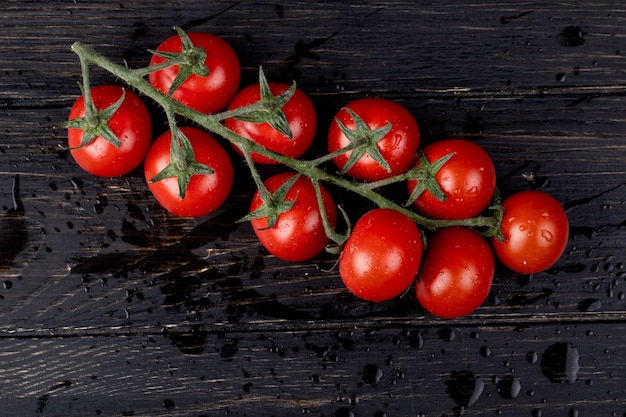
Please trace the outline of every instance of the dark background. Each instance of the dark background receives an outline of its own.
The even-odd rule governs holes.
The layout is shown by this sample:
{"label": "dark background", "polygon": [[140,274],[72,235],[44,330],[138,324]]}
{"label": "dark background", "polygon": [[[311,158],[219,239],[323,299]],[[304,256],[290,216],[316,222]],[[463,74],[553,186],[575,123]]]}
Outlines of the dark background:
{"label": "dark background", "polygon": [[[626,375],[625,222],[626,10],[621,2],[450,1],[254,2],[207,1],[4,1],[0,15],[0,277],[0,414],[8,416],[372,416],[623,416]],[[188,220],[167,215],[151,198],[139,170],[120,179],[96,178],[82,172],[63,148],[67,132],[56,127],[79,94],[80,66],[69,45],[79,39],[116,62],[135,67],[146,66],[150,49],[172,34],[172,25],[215,33],[232,43],[243,65],[243,85],[254,81],[260,64],[270,79],[298,83],[319,109],[318,141],[322,141],[335,110],[356,97],[375,96],[398,100],[417,117],[424,143],[447,137],[465,137],[477,141],[493,157],[503,195],[535,187],[550,192],[567,208],[571,240],[561,260],[551,270],[531,276],[512,274],[499,266],[489,300],[470,317],[442,321],[425,313],[412,295],[378,305],[357,300],[344,289],[336,272],[324,272],[335,260],[328,254],[309,262],[288,265],[265,254],[247,224],[234,224],[245,212],[254,187],[238,159],[235,191],[222,210],[207,218]],[[117,81],[102,70],[93,69],[92,84]],[[150,103],[159,133],[166,128],[160,112]],[[337,193],[337,201],[351,201],[351,197]]]}

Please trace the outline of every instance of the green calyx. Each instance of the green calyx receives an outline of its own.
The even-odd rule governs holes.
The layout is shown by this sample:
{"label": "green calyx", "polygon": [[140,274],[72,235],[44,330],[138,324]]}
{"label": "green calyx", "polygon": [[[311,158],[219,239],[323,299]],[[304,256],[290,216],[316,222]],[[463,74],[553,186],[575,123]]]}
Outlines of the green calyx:
{"label": "green calyx", "polygon": [[171,126],[171,132],[172,136],[170,144],[170,163],[161,171],[150,180],[151,183],[157,182],[166,178],[176,177],[179,189],[179,196],[182,200],[185,197],[187,188],[193,175],[209,175],[215,173],[208,165],[196,162],[193,148],[187,137],[175,126]]}
{"label": "green calyx", "polygon": [[118,137],[117,137],[108,124],[110,120],[120,108],[125,98],[125,89],[122,89],[122,95],[116,102],[102,110],[98,110],[93,102],[89,91],[84,89],[82,85],[80,86],[83,97],[85,112],[85,116],[67,121],[67,122],[60,124],[60,127],[79,129],[84,132],[79,146],[70,148],[70,150],[78,149],[86,146],[92,143],[97,137],[101,137],[117,148],[119,148],[122,144]]}
{"label": "green calyx", "polygon": [[283,106],[288,102],[295,92],[296,86],[295,82],[284,92],[275,97],[271,91],[268,82],[261,67],[259,71],[260,101],[260,105],[242,114],[235,116],[235,119],[253,123],[267,123],[273,128],[293,141],[293,135],[286,116],[283,110]]}
{"label": "green calyx", "polygon": [[182,45],[181,52],[168,52],[153,50],[149,50],[149,52],[166,60],[167,66],[178,65],[178,72],[168,91],[168,95],[172,95],[192,74],[202,77],[207,77],[209,74],[209,70],[205,64],[206,52],[204,48],[198,46],[194,46],[189,37],[180,27],[176,26],[175,29],[180,37]]}
{"label": "green calyx", "polygon": [[350,129],[337,118],[335,120],[341,131],[351,143],[343,151],[351,150],[348,160],[340,172],[343,175],[352,168],[361,157],[367,154],[389,173],[392,169],[382,155],[377,143],[385,137],[392,130],[392,124],[389,123],[382,127],[374,129],[370,128],[365,121],[352,110],[347,107],[343,109],[348,112],[353,120],[355,125],[355,129]]}
{"label": "green calyx", "polygon": [[258,188],[263,202],[263,203],[260,207],[250,213],[239,220],[239,222],[243,222],[266,217],[268,222],[267,227],[262,230],[269,229],[275,226],[280,215],[290,210],[296,202],[297,196],[291,200],[287,200],[286,197],[288,193],[295,183],[300,178],[300,174],[294,175],[286,181],[271,194],[264,186]]}
{"label": "green calyx", "polygon": [[410,206],[423,192],[428,191],[437,199],[442,202],[446,200],[447,198],[435,176],[439,171],[456,153],[453,152],[442,157],[431,164],[422,152],[419,152],[418,156],[419,160],[419,165],[408,172],[408,179],[418,180],[405,206]]}

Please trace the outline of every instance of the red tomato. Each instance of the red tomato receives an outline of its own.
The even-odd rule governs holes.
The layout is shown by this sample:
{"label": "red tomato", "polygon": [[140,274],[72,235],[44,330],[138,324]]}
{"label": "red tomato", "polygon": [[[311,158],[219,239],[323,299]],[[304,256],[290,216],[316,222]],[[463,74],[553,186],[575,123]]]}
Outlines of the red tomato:
{"label": "red tomato", "polygon": [[[362,98],[351,102],[337,113],[329,128],[328,139],[328,149],[330,153],[338,151],[349,145],[351,141],[341,130],[337,123],[337,119],[349,129],[355,129],[355,123],[349,112],[344,109],[346,107],[356,113],[368,126],[372,130],[379,129],[391,123],[393,128],[376,144],[380,153],[391,169],[390,173],[367,153],[361,156],[355,164],[346,173],[354,178],[366,181],[375,181],[391,177],[406,172],[414,160],[420,141],[419,129],[417,123],[408,110],[398,103],[384,99],[376,98]],[[350,155],[357,150],[349,150],[332,159],[341,170],[348,163]]]}
{"label": "red tomato", "polygon": [[[496,174],[492,160],[484,149],[475,143],[462,139],[448,139],[435,142],[424,147],[422,151],[427,160],[431,163],[453,152],[455,153],[443,166],[438,172],[435,177],[446,197],[446,201],[440,201],[427,190],[422,193],[414,202],[419,211],[430,217],[438,219],[463,219],[477,216],[489,205],[492,199],[496,184]],[[417,185],[417,180],[411,180],[407,182],[409,195]],[[420,162],[418,158],[414,166],[419,166]]]}
{"label": "red tomato", "polygon": [[[117,102],[124,92],[125,98],[121,105],[108,122],[108,126],[121,142],[121,146],[119,148],[98,135],[89,145],[71,150],[71,154],[77,163],[86,171],[94,175],[111,177],[120,176],[130,172],[141,164],[150,146],[152,131],[150,115],[145,105],[139,97],[131,91],[122,87],[114,85],[103,85],[91,89],[92,101],[98,110],[103,110]],[[81,145],[84,131],[76,128],[68,128],[68,144],[70,148],[75,148]],[[85,116],[85,108],[84,99],[82,95],[73,105],[69,114],[69,120],[77,119]]]}
{"label": "red tomato", "polygon": [[[293,262],[306,260],[318,255],[330,241],[325,232],[313,185],[309,178],[300,176],[286,194],[285,200],[290,201],[296,200],[289,210],[280,214],[274,226],[268,229],[268,217],[262,217],[251,220],[251,224],[259,240],[268,251],[279,259]],[[330,226],[334,228],[336,221],[336,207],[330,194],[320,186],[326,214]],[[277,174],[267,179],[264,183],[269,192],[273,193],[284,183],[297,174],[286,172]],[[264,204],[258,191],[253,198],[250,209],[252,213]]]}
{"label": "red tomato", "polygon": [[[317,122],[315,108],[307,95],[297,88],[293,95],[282,108],[292,133],[292,139],[280,133],[267,123],[256,123],[238,120],[233,118],[226,119],[225,124],[227,128],[277,153],[293,158],[298,158],[310,147],[315,135]],[[229,110],[238,108],[260,101],[260,89],[259,84],[253,84],[239,91],[228,107]],[[290,86],[285,84],[270,82],[269,85],[271,93],[276,96],[288,90]],[[274,164],[278,162],[253,152],[252,157],[256,163]]]}
{"label": "red tomato", "polygon": [[[229,44],[220,37],[205,32],[190,32],[186,34],[194,46],[205,48],[206,58],[204,62],[209,71],[208,76],[204,77],[192,73],[173,94],[172,97],[185,105],[203,113],[215,113],[225,108],[235,94],[239,86],[240,78],[240,65],[237,55]],[[179,66],[172,66],[149,74],[149,82],[160,91],[167,94],[179,71]],[[182,52],[182,43],[179,35],[174,35],[164,41],[157,47],[157,51],[166,52]],[[150,66],[162,63],[165,59],[157,55],[153,55],[150,61]]]}
{"label": "red tomato", "polygon": [[510,269],[517,272],[527,274],[540,272],[552,266],[560,257],[564,251],[569,237],[569,224],[567,216],[563,208],[555,198],[545,192],[532,190],[515,193],[503,201],[504,213],[502,224],[502,229],[505,239],[502,243],[495,239],[491,240],[497,256],[504,265]]}
{"label": "red tomato", "polygon": [[171,177],[155,182],[149,182],[170,163],[170,147],[172,135],[170,131],[163,133],[152,145],[146,157],[144,164],[144,172],[149,188],[157,200],[165,209],[174,214],[184,217],[199,217],[210,213],[220,207],[229,195],[233,180],[233,168],[228,155],[222,146],[209,134],[199,129],[188,127],[179,128],[188,139],[193,148],[196,161],[207,165],[215,172],[207,175],[193,175],[187,187],[185,197],[181,200],[177,177]]}
{"label": "red tomato", "polygon": [[484,302],[491,288],[495,268],[494,256],[488,243],[476,232],[467,228],[453,227],[438,230],[429,238],[425,257],[416,286],[417,297],[422,306],[433,315],[444,318],[454,318],[470,314]]}
{"label": "red tomato", "polygon": [[363,299],[376,302],[385,301],[400,295],[408,289],[414,281],[419,269],[422,255],[423,245],[421,234],[415,223],[405,215],[394,210],[381,208],[372,210],[363,215],[357,222],[340,256],[339,265],[340,276],[347,288],[354,294]]}

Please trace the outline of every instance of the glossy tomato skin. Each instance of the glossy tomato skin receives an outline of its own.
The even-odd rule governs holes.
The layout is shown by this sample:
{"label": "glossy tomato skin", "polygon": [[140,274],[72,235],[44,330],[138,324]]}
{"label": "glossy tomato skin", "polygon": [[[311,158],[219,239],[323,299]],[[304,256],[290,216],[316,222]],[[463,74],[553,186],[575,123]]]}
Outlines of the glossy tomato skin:
{"label": "glossy tomato skin", "polygon": [[339,265],[340,276],[347,288],[357,297],[370,301],[379,302],[391,299],[404,293],[413,283],[420,267],[423,245],[421,234],[415,223],[403,214],[391,209],[380,209],[372,210],[364,214],[357,222],[340,256]]}
{"label": "glossy tomato skin", "polygon": [[[307,95],[297,88],[293,95],[282,108],[292,133],[292,139],[277,131],[267,123],[253,123],[229,118],[225,120],[226,127],[274,152],[293,158],[298,158],[309,148],[315,136],[317,124],[316,112],[313,104]],[[228,106],[229,110],[239,108],[260,101],[260,89],[259,84],[253,84],[239,91]],[[275,97],[289,89],[290,85],[273,82],[268,82],[270,90]],[[252,157],[255,162],[266,164],[277,164],[275,160],[253,153]]]}
{"label": "glossy tomato skin", "polygon": [[[489,205],[492,200],[496,184],[496,175],[494,165],[490,157],[482,147],[470,141],[463,139],[446,139],[429,144],[422,149],[425,157],[431,163],[453,152],[456,153],[443,166],[438,172],[435,177],[446,197],[446,201],[440,201],[427,190],[422,193],[414,203],[418,210],[430,217],[437,219],[464,219],[477,216]],[[417,183],[417,180],[409,180],[407,184],[410,195]],[[416,160],[415,166],[419,166],[419,160]]]}
{"label": "glossy tomato skin", "polygon": [[[220,37],[204,32],[188,32],[187,34],[194,46],[198,46],[204,48],[206,52],[205,64],[210,72],[206,78],[193,74],[173,93],[172,97],[191,108],[203,113],[215,113],[225,108],[238,90],[241,74],[239,59],[230,45]],[[165,69],[150,73],[148,78],[151,85],[165,94],[167,94],[178,72],[178,66],[171,66]],[[164,41],[157,47],[157,51],[168,52],[181,52],[182,43],[179,35],[174,35]],[[165,59],[157,55],[153,55],[150,61],[150,66],[162,63]]]}
{"label": "glossy tomato skin", "polygon": [[[264,217],[251,220],[251,224],[255,233],[262,244],[271,254],[282,260],[293,262],[303,261],[312,258],[321,252],[329,242],[329,238],[326,236],[314,189],[310,179],[300,176],[286,194],[286,200],[295,201],[291,209],[279,215],[277,222],[273,227],[268,228],[268,218]],[[320,186],[326,215],[330,225],[334,227],[336,223],[336,207],[329,192]],[[284,183],[296,174],[284,171],[267,179],[264,183],[269,192],[273,193]],[[258,190],[253,198],[250,208],[251,212],[262,206],[263,202]]]}
{"label": "glossy tomato skin", "polygon": [[536,190],[529,190],[516,193],[508,197],[503,201],[504,213],[502,224],[502,230],[505,239],[502,243],[496,239],[492,239],[493,247],[498,258],[505,266],[514,271],[525,274],[540,272],[550,267],[560,258],[566,247],[569,236],[569,222],[564,209],[556,199],[547,193]]}
{"label": "glossy tomato skin", "polygon": [[[363,155],[353,167],[347,171],[348,176],[365,181],[375,181],[384,179],[404,173],[409,169],[415,158],[415,154],[420,144],[420,136],[418,124],[408,110],[400,104],[389,100],[378,98],[363,98],[352,101],[345,106],[361,117],[372,130],[383,127],[389,123],[393,126],[391,131],[377,143],[380,152],[391,168],[391,172],[388,172],[368,154]],[[330,154],[344,148],[350,144],[349,140],[342,132],[337,123],[334,119],[330,126],[328,134],[328,150]],[[355,129],[355,124],[351,116],[344,108],[339,111],[335,117],[350,129]],[[334,163],[341,169],[345,166],[352,151],[347,151],[334,158]]]}
{"label": "glossy tomato skin", "polygon": [[170,212],[179,216],[192,218],[204,216],[212,212],[221,206],[229,195],[233,181],[233,168],[227,152],[212,136],[201,130],[190,127],[179,128],[189,140],[193,148],[196,160],[211,167],[214,173],[206,175],[193,175],[189,183],[184,200],[180,198],[177,178],[171,177],[153,183],[149,181],[166,167],[171,162],[170,155],[171,132],[167,131],[156,139],[149,151],[144,162],[144,174],[150,190],[161,205]]}
{"label": "glossy tomato skin", "polygon": [[[141,164],[150,146],[152,133],[152,126],[149,113],[145,105],[139,97],[130,90],[114,85],[102,85],[91,89],[92,100],[98,110],[103,110],[118,101],[124,92],[125,96],[123,103],[107,124],[122,143],[119,149],[101,137],[97,137],[90,144],[80,148],[71,150],[71,154],[80,167],[94,175],[106,177],[116,177],[129,173]],[[85,116],[84,98],[81,96],[73,105],[69,114],[69,121]],[[78,147],[81,143],[83,136],[83,131],[75,128],[68,128],[68,144],[70,148]]]}
{"label": "glossy tomato skin", "polygon": [[438,230],[428,240],[428,247],[416,286],[417,297],[422,306],[433,315],[443,318],[454,318],[468,315],[482,305],[489,293],[493,280],[495,265],[494,257],[490,246],[480,235],[471,229],[458,227],[452,227]]}

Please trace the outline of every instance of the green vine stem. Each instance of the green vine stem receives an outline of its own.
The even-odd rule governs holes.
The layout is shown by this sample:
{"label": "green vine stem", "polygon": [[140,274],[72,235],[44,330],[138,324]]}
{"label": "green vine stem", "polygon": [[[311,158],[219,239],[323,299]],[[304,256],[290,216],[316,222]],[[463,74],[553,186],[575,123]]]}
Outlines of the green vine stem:
{"label": "green vine stem", "polygon": [[[371,201],[381,208],[389,208],[404,214],[417,224],[426,229],[433,230],[445,227],[462,226],[485,229],[483,234],[487,236],[496,236],[500,235],[501,216],[495,202],[492,210],[494,215],[457,220],[442,220],[432,219],[421,215],[385,197],[366,184],[354,181],[344,177],[332,174],[319,167],[320,163],[329,159],[325,158],[310,160],[296,159],[284,156],[271,151],[245,138],[226,128],[221,122],[225,118],[248,114],[256,106],[262,107],[264,103],[258,102],[248,106],[225,112],[213,114],[204,114],[187,107],[165,94],[152,87],[144,78],[146,73],[145,69],[134,70],[115,63],[81,42],[75,42],[71,48],[80,58],[81,65],[93,64],[105,70],[156,102],[167,112],[172,112],[178,114],[211,132],[229,141],[241,149],[244,154],[252,152],[268,157],[301,174],[307,176],[315,182],[325,182],[355,193]],[[88,71],[83,67],[83,76],[88,76]]]}

